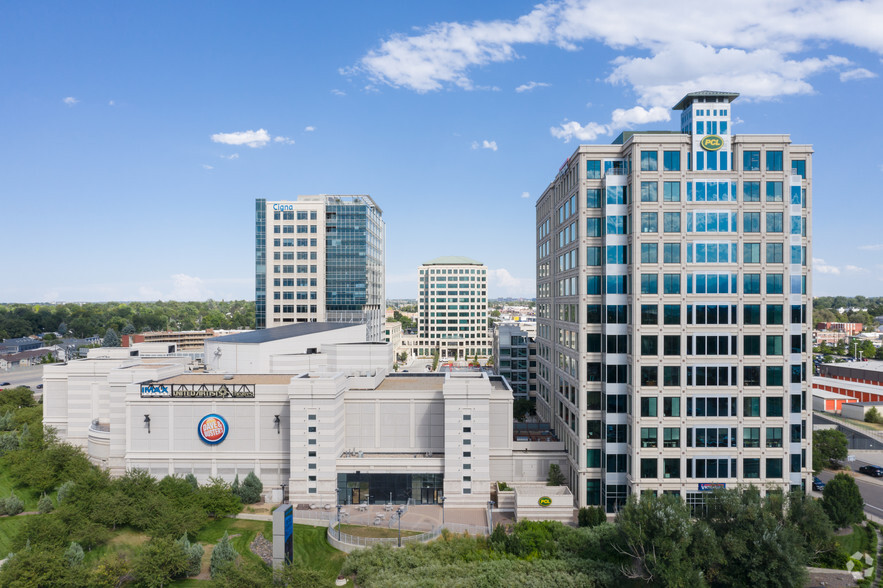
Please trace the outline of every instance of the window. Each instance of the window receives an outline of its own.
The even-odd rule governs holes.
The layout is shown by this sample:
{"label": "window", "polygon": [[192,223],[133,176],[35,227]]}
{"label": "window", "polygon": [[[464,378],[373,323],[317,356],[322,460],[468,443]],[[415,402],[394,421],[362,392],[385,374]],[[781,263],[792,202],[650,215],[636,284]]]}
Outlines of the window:
{"label": "window", "polygon": [[663,306],[664,312],[664,324],[669,325],[681,325],[681,309],[680,305],[673,305],[667,304]]}
{"label": "window", "polygon": [[653,397],[642,397],[640,401],[640,408],[642,417],[657,417],[657,398]]}
{"label": "window", "polygon": [[745,427],[743,430],[743,448],[760,448],[760,427]]}
{"label": "window", "polygon": [[[760,397],[743,397],[743,417],[760,417]],[[758,439],[759,437],[759,431],[758,433]]]}
{"label": "window", "polygon": [[760,366],[744,366],[743,371],[743,385],[747,387],[760,387]]}
{"label": "window", "polygon": [[743,171],[760,171],[760,151],[743,151]]}
{"label": "window", "polygon": [[766,274],[766,294],[783,294],[783,274]]}
{"label": "window", "polygon": [[601,324],[601,305],[587,305],[586,310],[586,320],[587,324]]}
{"label": "window", "polygon": [[606,438],[607,443],[627,443],[627,424],[608,424]]}
{"label": "window", "polygon": [[658,462],[657,458],[641,458],[640,475],[642,479],[646,478],[655,479],[658,475]]}
{"label": "window", "polygon": [[607,216],[607,235],[627,234],[627,216]]}
{"label": "window", "polygon": [[754,304],[747,304],[743,306],[743,320],[744,324],[755,325],[760,325],[760,305]]}
{"label": "window", "polygon": [[591,468],[601,468],[601,449],[587,449],[586,456],[586,467]]}
{"label": "window", "polygon": [[602,235],[601,226],[601,218],[588,218],[586,228],[586,235],[589,237],[599,237]]}
{"label": "window", "polygon": [[654,325],[658,324],[658,305],[641,305],[641,325]]}
{"label": "window", "polygon": [[655,274],[641,274],[641,294],[658,294],[658,276]]}
{"label": "window", "polygon": [[663,159],[664,171],[680,171],[680,155],[681,155],[679,151],[663,151]]}
{"label": "window", "polygon": [[680,397],[665,397],[663,400],[663,416],[670,417],[680,417]]}
{"label": "window", "polygon": [[766,171],[783,171],[783,151],[766,151]]}
{"label": "window", "polygon": [[641,151],[641,171],[658,171],[658,163],[657,159],[658,155],[656,151]]}
{"label": "window", "polygon": [[783,213],[779,212],[768,212],[766,215],[766,228],[767,232],[783,233]]}
{"label": "window", "polygon": [[680,428],[674,427],[667,427],[663,429],[664,434],[663,437],[663,446],[666,448],[675,448],[680,447]]}
{"label": "window", "polygon": [[641,243],[641,263],[658,263],[658,243]]}
{"label": "window", "polygon": [[681,258],[680,254],[681,250],[679,243],[663,243],[663,263],[680,263]]}
{"label": "window", "polygon": [[[743,212],[743,229],[745,233],[758,233],[761,231],[760,222],[760,212]],[[781,217],[781,213],[778,214]],[[780,219],[780,225],[781,223],[781,218]]]}
{"label": "window", "polygon": [[586,175],[587,179],[600,179],[601,175],[601,160],[587,160],[586,165]]}
{"label": "window", "polygon": [[780,458],[766,458],[766,478],[783,478],[783,460]]}
{"label": "window", "polygon": [[766,417],[783,417],[783,399],[780,397],[766,397]]}
{"label": "window", "polygon": [[675,182],[668,181],[664,182],[663,199],[664,202],[680,202],[681,199],[680,194],[680,182]]}
{"label": "window", "polygon": [[766,383],[767,387],[772,386],[783,386],[783,366],[766,366]]}
{"label": "window", "polygon": [[658,335],[642,335],[640,339],[640,355],[658,355]]}
{"label": "window", "polygon": [[760,263],[760,243],[743,243],[743,263]]}
{"label": "window", "polygon": [[766,202],[783,202],[783,182],[779,181],[768,181],[766,184]]}
{"label": "window", "polygon": [[766,307],[766,324],[771,325],[783,325],[783,305],[769,304]]}
{"label": "window", "polygon": [[590,421],[586,421],[586,432],[587,430],[586,439],[601,439],[601,420],[592,420]]}
{"label": "window", "polygon": [[658,430],[654,427],[652,428],[641,428],[641,447],[648,448],[656,448],[658,445]]}
{"label": "window", "polygon": [[626,264],[628,261],[627,250],[627,246],[623,245],[606,246],[607,258],[607,264]]}
{"label": "window", "polygon": [[600,208],[601,204],[601,189],[597,188],[587,189],[586,193],[587,195],[587,208]]}
{"label": "window", "polygon": [[677,233],[681,231],[681,217],[679,212],[663,212],[664,224],[664,232],[669,233]]}
{"label": "window", "polygon": [[743,183],[743,202],[760,202],[760,181],[747,181]]}
{"label": "window", "polygon": [[760,356],[760,335],[743,335],[743,354],[745,355]]}
{"label": "window", "polygon": [[601,247],[587,247],[586,256],[586,266],[601,266]]}
{"label": "window", "polygon": [[760,478],[760,458],[743,458],[743,478]]}
{"label": "window", "polygon": [[800,176],[805,179],[806,177],[806,160],[792,160],[791,165],[792,170],[792,174]]}
{"label": "window", "polygon": [[663,472],[665,478],[680,478],[680,458],[663,458]]}
{"label": "window", "polygon": [[769,263],[783,263],[783,253],[784,247],[782,243],[767,243],[766,262]]}
{"label": "window", "polygon": [[760,294],[760,274],[743,274],[743,283],[744,281],[743,290],[743,294]]}
{"label": "window", "polygon": [[664,294],[680,294],[680,274],[664,274]]}
{"label": "window", "polygon": [[658,386],[658,368],[655,366],[641,366],[640,377],[642,386]]}
{"label": "window", "polygon": [[641,182],[641,202],[658,202],[658,182]]}
{"label": "window", "polygon": [[[641,233],[654,233],[658,232],[658,216],[656,212],[641,212]],[[664,213],[667,215],[671,213]]]}
{"label": "window", "polygon": [[587,276],[586,294],[591,295],[597,295],[601,294],[601,276],[593,275],[595,276]]}
{"label": "window", "polygon": [[612,473],[626,473],[627,455],[623,454],[607,454],[607,472]]}
{"label": "window", "polygon": [[766,448],[781,448],[783,445],[783,433],[781,427],[766,427]]}
{"label": "window", "polygon": [[680,386],[680,370],[679,366],[663,366],[663,386]]}

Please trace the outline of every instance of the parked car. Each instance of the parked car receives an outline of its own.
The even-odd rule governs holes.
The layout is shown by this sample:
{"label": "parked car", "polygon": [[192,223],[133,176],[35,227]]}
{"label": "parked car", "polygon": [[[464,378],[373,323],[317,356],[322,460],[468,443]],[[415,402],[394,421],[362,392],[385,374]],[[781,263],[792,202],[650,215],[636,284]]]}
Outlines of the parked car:
{"label": "parked car", "polygon": [[825,486],[825,483],[821,481],[818,477],[813,477],[812,484],[812,489],[819,492],[823,491]]}
{"label": "parked car", "polygon": [[864,465],[859,468],[859,472],[874,477],[883,477],[883,467],[876,466],[872,465]]}
{"label": "parked car", "polygon": [[35,387],[38,389],[42,389],[43,388],[43,384],[39,384]]}
{"label": "parked car", "polygon": [[9,386],[12,384],[9,382],[3,382],[0,386]]}

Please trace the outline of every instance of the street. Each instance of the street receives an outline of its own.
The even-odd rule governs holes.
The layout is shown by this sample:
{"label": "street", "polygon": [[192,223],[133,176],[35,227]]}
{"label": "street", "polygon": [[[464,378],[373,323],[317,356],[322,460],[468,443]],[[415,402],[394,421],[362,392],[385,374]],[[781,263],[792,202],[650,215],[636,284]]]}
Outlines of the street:
{"label": "street", "polygon": [[42,379],[43,365],[39,365],[22,368],[18,368],[7,371],[0,371],[0,383],[10,382],[9,386],[0,386],[0,388],[13,387],[24,385],[28,385],[31,389],[36,390],[36,386],[42,383]]}

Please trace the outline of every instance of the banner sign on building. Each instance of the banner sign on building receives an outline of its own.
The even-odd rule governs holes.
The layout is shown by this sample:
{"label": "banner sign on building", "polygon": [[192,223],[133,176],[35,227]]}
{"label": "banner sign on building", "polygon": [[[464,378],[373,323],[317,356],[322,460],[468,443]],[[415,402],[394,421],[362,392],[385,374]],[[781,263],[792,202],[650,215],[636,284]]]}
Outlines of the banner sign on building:
{"label": "banner sign on building", "polygon": [[205,398],[209,399],[240,398],[255,398],[255,384],[160,384],[141,384],[141,398]]}
{"label": "banner sign on building", "polygon": [[222,442],[226,437],[229,431],[228,425],[226,421],[222,416],[215,414],[209,414],[201,419],[198,426],[198,434],[201,440],[212,445]]}
{"label": "banner sign on building", "polygon": [[716,151],[722,148],[723,144],[723,140],[720,136],[714,135],[708,135],[701,140],[700,145],[704,150],[709,151]]}
{"label": "banner sign on building", "polygon": [[711,491],[717,489],[726,489],[726,483],[698,483],[698,491]]}

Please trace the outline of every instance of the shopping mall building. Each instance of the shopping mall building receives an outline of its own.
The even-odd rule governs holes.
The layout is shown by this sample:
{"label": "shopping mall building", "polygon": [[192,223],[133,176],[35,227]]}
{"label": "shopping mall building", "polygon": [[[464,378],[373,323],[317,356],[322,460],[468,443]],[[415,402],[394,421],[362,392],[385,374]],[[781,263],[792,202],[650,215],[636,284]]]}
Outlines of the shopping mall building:
{"label": "shopping mall building", "polygon": [[483,506],[489,500],[492,481],[533,482],[545,480],[550,464],[557,463],[567,473],[567,461],[562,444],[550,434],[526,436],[513,431],[511,388],[503,378],[480,372],[433,374],[392,373],[393,351],[391,343],[366,341],[366,325],[339,323],[299,323],[205,340],[204,363],[176,355],[174,345],[165,345],[162,353],[145,343],[128,348],[94,348],[86,359],[46,366],[44,374],[44,424],[56,428],[60,438],[84,448],[92,460],[118,475],[137,467],[155,476],[194,474],[201,483],[215,476],[229,481],[255,471],[269,495],[286,485],[291,502],[329,504],[362,502],[439,503],[443,495],[448,505]]}

